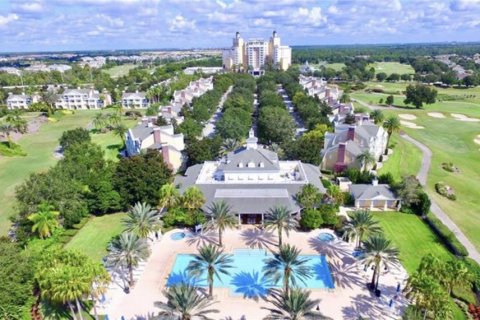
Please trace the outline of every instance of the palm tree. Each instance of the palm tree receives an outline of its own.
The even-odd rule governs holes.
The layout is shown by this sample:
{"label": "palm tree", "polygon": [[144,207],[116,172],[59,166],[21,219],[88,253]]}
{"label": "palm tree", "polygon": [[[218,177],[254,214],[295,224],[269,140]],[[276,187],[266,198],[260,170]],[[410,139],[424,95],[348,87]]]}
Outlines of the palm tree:
{"label": "palm tree", "polygon": [[121,138],[122,142],[122,146],[126,145],[125,144],[125,136],[128,131],[128,129],[125,125],[121,124],[118,124],[120,125],[115,126],[113,130],[114,134],[119,137]]}
{"label": "palm tree", "polygon": [[221,247],[223,246],[222,239],[222,234],[225,229],[229,228],[233,228],[237,223],[237,219],[231,211],[231,207],[227,203],[222,200],[218,202],[213,202],[210,208],[209,208],[211,220],[207,224],[207,228],[217,229],[219,236],[219,246]]}
{"label": "palm tree", "polygon": [[225,139],[221,147],[220,152],[223,155],[225,155],[234,150],[238,147],[238,142],[236,139],[228,138],[226,139]]}
{"label": "palm tree", "polygon": [[369,235],[381,233],[382,231],[381,227],[378,225],[378,221],[374,220],[372,214],[367,210],[355,210],[350,216],[350,220],[344,228],[344,238],[349,239],[356,239],[356,248],[360,248],[363,237]]}
{"label": "palm tree", "polygon": [[129,212],[126,219],[123,220],[123,222],[126,227],[125,231],[134,233],[141,238],[147,238],[149,234],[159,230],[161,223],[160,216],[157,210],[152,210],[152,208],[149,204],[137,202],[134,206]]}
{"label": "palm tree", "polygon": [[223,250],[211,244],[209,244],[199,248],[197,253],[187,267],[187,271],[194,276],[200,276],[206,272],[207,274],[207,280],[209,288],[209,296],[211,299],[213,292],[213,287],[214,275],[220,280],[220,274],[229,275],[229,270],[234,266],[230,265],[233,261],[232,255],[224,254]]}
{"label": "palm tree", "polygon": [[391,241],[386,239],[383,235],[373,235],[367,239],[364,244],[365,254],[362,260],[369,268],[373,264],[374,270],[371,282],[371,286],[372,290],[377,290],[378,288],[380,274],[382,268],[387,270],[391,267],[396,267],[399,263],[399,252],[397,248],[392,247]]}
{"label": "palm tree", "polygon": [[363,171],[367,171],[367,167],[370,165],[374,165],[376,162],[375,156],[368,150],[364,150],[363,152],[359,154],[356,158],[357,161],[361,163],[362,169]]}
{"label": "palm tree", "polygon": [[[154,305],[164,310],[158,316],[174,316],[182,320],[190,320],[194,318],[202,319],[206,320],[210,319],[207,315],[211,313],[219,313],[218,310],[209,308],[215,303],[205,296],[198,293],[198,289],[193,286],[183,284],[170,287],[162,292],[167,299],[167,303],[158,302]],[[164,318],[160,317],[159,320]]]}
{"label": "palm tree", "polygon": [[108,286],[111,280],[110,275],[102,265],[98,264],[89,264],[88,270],[85,270],[91,279],[91,287],[89,293],[93,303],[93,307],[95,319],[98,320],[98,314],[96,306],[96,302],[98,298],[108,290]]}
{"label": "palm tree", "polygon": [[151,252],[145,239],[139,238],[136,234],[129,232],[123,232],[120,236],[112,241],[110,247],[110,253],[109,258],[111,263],[118,266],[126,266],[129,271],[129,285],[133,286],[134,282],[133,277],[133,268],[138,266],[139,262],[146,260]]}
{"label": "palm tree", "polygon": [[383,112],[381,110],[375,109],[377,110],[373,110],[370,114],[370,117],[373,119],[375,124],[382,123],[383,123],[385,117],[384,116]]}
{"label": "palm tree", "polygon": [[454,287],[462,287],[466,288],[470,285],[472,278],[470,271],[463,261],[459,260],[451,260],[446,263],[441,277],[440,276],[440,281],[445,288],[447,288],[447,292],[450,296]]}
{"label": "palm tree", "polygon": [[158,212],[162,213],[164,209],[169,209],[177,205],[180,199],[180,195],[178,190],[173,183],[167,183],[162,186],[159,191],[159,200],[158,207],[160,208]]}
{"label": "palm tree", "polygon": [[298,226],[298,221],[292,217],[291,213],[286,206],[276,206],[269,209],[266,214],[264,223],[267,229],[272,229],[272,230],[276,229],[278,233],[279,247],[282,246],[282,235],[284,230],[288,237],[290,229],[291,231]]}
{"label": "palm tree", "polygon": [[12,148],[12,142],[11,137],[10,135],[13,130],[14,132],[14,129],[10,123],[1,123],[0,126],[0,132],[6,137],[8,142],[9,148]]}
{"label": "palm tree", "polygon": [[450,307],[450,298],[446,291],[442,287],[434,276],[423,272],[417,272],[410,276],[405,289],[406,297],[414,303],[417,310],[423,310],[423,319],[426,319],[428,312],[433,313],[433,318],[446,319],[450,319],[452,311]]}
{"label": "palm tree", "polygon": [[289,292],[290,285],[295,286],[297,285],[297,279],[305,284],[305,280],[311,277],[311,268],[306,265],[308,259],[304,258],[300,258],[300,250],[293,246],[287,245],[281,245],[278,252],[274,252],[272,258],[266,259],[263,269],[266,277],[271,279],[276,283],[283,278],[283,288],[287,295]]}
{"label": "palm tree", "polygon": [[32,232],[37,232],[40,238],[44,239],[50,237],[53,231],[59,226],[58,217],[60,213],[57,211],[53,211],[53,206],[47,203],[43,202],[44,203],[39,204],[37,208],[37,212],[32,214],[28,216],[28,220],[33,221]]}
{"label": "palm tree", "polygon": [[93,120],[93,124],[96,130],[101,130],[105,127],[106,123],[105,117],[103,113],[97,113],[94,118]]}
{"label": "palm tree", "polygon": [[271,313],[264,320],[297,320],[309,318],[318,319],[323,319],[323,318],[320,312],[314,310],[320,301],[318,300],[311,300],[310,297],[311,292],[306,290],[298,289],[291,289],[289,293],[283,290],[273,289],[275,290],[271,290],[271,298],[270,302],[275,307],[271,308],[262,307]]}
{"label": "palm tree", "polygon": [[390,116],[383,124],[383,128],[386,129],[388,134],[386,152],[388,151],[389,142],[392,134],[400,129],[400,121],[398,117],[396,116]]}
{"label": "palm tree", "polygon": [[193,186],[186,189],[182,197],[182,204],[184,208],[190,211],[194,211],[199,209],[205,204],[206,200],[201,190],[194,186]]}
{"label": "palm tree", "polygon": [[6,115],[5,120],[8,123],[12,126],[14,130],[18,132],[25,133],[27,130],[27,122],[26,120],[21,118],[19,110],[15,110],[10,113]]}
{"label": "palm tree", "polygon": [[344,193],[337,184],[330,184],[327,188],[327,194],[330,199],[337,205],[340,205],[344,203],[345,199],[345,195]]}

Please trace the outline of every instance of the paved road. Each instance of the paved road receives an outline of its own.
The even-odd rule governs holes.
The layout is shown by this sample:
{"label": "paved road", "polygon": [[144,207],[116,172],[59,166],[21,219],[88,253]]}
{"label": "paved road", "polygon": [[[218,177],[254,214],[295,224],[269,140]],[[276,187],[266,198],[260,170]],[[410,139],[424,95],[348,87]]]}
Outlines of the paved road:
{"label": "paved road", "polygon": [[[478,263],[480,264],[480,254],[475,247],[460,229],[440,207],[430,195],[431,205],[431,212],[447,226],[455,235],[460,242],[464,245],[468,252],[470,257]],[[417,146],[422,152],[422,162],[421,167],[417,175],[417,178],[422,185],[425,186],[427,182],[428,174],[431,164],[432,152],[428,147],[404,133],[403,132],[400,136],[405,140]],[[382,109],[385,108],[371,105],[359,100],[355,100],[359,103],[371,109]],[[425,191],[429,194],[428,190]]]}
{"label": "paved road", "polygon": [[304,134],[307,130],[303,121],[296,111],[295,112],[293,104],[282,85],[277,85],[277,93],[281,96],[286,107],[288,111],[294,120],[295,121],[296,129],[296,137],[298,137]]}
{"label": "paved road", "polygon": [[214,114],[209,120],[203,129],[202,134],[202,138],[207,137],[212,137],[215,133],[215,125],[217,121],[221,118],[223,105],[228,95],[231,91],[233,87],[234,86],[230,86],[226,92],[225,92],[220,101]]}

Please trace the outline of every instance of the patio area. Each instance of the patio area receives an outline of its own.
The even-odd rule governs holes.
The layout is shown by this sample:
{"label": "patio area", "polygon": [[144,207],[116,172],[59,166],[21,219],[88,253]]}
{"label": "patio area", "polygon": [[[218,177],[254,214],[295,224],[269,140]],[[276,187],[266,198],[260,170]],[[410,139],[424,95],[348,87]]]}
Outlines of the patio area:
{"label": "patio area", "polygon": [[[333,241],[327,242],[320,240],[319,234],[327,232],[333,234],[331,230],[323,229],[310,232],[291,232],[288,238],[284,237],[284,242],[300,247],[303,255],[326,255],[335,284],[335,289],[311,289],[311,298],[320,300],[319,309],[326,316],[336,319],[356,319],[360,316],[373,319],[399,319],[403,310],[407,303],[401,292],[397,294],[398,284],[402,290],[408,276],[402,266],[397,270],[382,271],[379,288],[382,292],[380,299],[367,289],[366,283],[370,281],[372,274],[372,269],[365,270],[361,263],[353,256],[354,246],[335,237]],[[137,268],[135,273],[136,283],[128,295],[122,291],[122,282],[117,275],[99,308],[102,314],[107,314],[110,319],[146,319],[160,311],[155,306],[155,302],[166,301],[162,293],[178,254],[195,254],[199,245],[218,242],[217,233],[192,234],[185,230],[174,230],[167,233],[159,240],[151,241],[152,253],[148,260]],[[235,295],[227,288],[214,288],[214,295],[217,303],[213,306],[221,312],[214,319],[239,319],[254,320],[261,319],[267,315],[267,311],[261,308],[271,304],[263,298]],[[258,249],[275,250],[277,242],[276,233],[271,233],[252,226],[243,226],[238,229],[228,230],[224,233],[224,249],[227,254],[239,249]],[[170,235],[180,231],[186,233],[186,237],[179,240],[173,240]]]}

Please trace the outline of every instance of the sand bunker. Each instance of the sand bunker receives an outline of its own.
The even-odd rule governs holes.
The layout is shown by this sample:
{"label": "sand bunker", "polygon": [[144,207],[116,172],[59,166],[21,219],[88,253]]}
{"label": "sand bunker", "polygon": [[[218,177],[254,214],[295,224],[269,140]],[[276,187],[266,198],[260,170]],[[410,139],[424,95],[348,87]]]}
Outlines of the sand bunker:
{"label": "sand bunker", "polygon": [[480,145],[480,135],[477,135],[477,136],[474,140],[475,143]]}
{"label": "sand bunker", "polygon": [[415,120],[418,118],[415,115],[411,114],[399,114],[399,116],[401,119],[410,120]]}
{"label": "sand bunker", "polygon": [[462,114],[451,113],[451,116],[457,120],[461,121],[472,122],[479,122],[480,120],[480,119],[475,118],[471,118]]}
{"label": "sand bunker", "polygon": [[430,112],[426,114],[429,116],[435,118],[445,118],[445,115],[441,113],[437,112]]}
{"label": "sand bunker", "polygon": [[402,125],[409,128],[416,129],[424,129],[424,127],[423,126],[419,126],[416,124],[412,122],[400,120],[402,121],[400,121],[401,125]]}

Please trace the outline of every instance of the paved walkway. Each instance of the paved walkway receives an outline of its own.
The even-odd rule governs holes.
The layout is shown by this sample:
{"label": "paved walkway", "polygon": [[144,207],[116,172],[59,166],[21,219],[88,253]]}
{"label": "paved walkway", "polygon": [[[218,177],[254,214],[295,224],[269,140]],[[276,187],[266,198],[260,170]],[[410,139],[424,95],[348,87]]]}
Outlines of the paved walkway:
{"label": "paved walkway", "polygon": [[203,129],[202,134],[202,138],[208,137],[212,137],[215,133],[215,128],[216,122],[222,117],[223,111],[222,113],[223,105],[227,98],[233,87],[234,86],[230,86],[226,92],[225,92],[220,101],[217,107],[215,112],[209,120]]}
{"label": "paved walkway", "polygon": [[[440,207],[430,195],[431,205],[431,212],[447,226],[455,235],[460,242],[464,245],[468,252],[470,257],[478,263],[480,263],[480,254],[475,247],[460,229]],[[416,177],[424,187],[426,184],[431,163],[432,153],[428,147],[404,133],[399,135],[405,140],[417,146],[422,152],[422,162],[421,167]],[[385,107],[374,106],[359,100],[354,100],[362,105],[374,110],[377,109],[384,109]],[[427,194],[428,190],[426,190]]]}

